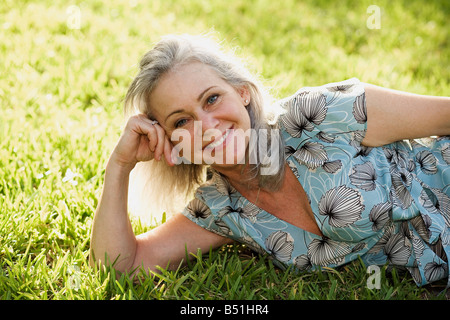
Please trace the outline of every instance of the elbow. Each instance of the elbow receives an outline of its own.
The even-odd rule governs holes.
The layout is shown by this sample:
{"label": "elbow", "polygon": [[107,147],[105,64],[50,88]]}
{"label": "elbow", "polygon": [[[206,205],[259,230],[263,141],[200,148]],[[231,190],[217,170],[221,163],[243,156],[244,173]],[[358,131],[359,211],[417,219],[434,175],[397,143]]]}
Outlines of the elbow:
{"label": "elbow", "polygon": [[[105,250],[99,250],[95,251],[95,248],[91,247],[89,257],[89,264],[91,268],[98,269],[105,267],[108,268],[112,268],[116,271],[120,273],[128,273],[133,271],[134,266],[135,254],[136,250],[132,250],[125,253],[115,253],[109,252],[109,253]],[[103,252],[103,254],[98,255],[98,252]]]}

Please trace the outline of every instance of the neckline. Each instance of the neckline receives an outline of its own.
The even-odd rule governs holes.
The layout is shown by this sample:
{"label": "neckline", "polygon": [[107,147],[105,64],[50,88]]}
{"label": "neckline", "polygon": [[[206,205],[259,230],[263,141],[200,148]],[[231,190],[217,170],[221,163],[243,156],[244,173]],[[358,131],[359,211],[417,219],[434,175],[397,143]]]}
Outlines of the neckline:
{"label": "neckline", "polygon": [[[233,187],[235,192],[239,198],[242,205],[244,207],[249,204],[253,205],[259,210],[277,221],[284,223],[293,228],[300,231],[308,234],[321,240],[324,236],[323,230],[320,226],[322,225],[322,221],[319,220],[310,203],[309,202],[309,206],[313,215],[315,223],[316,223],[317,227],[322,234],[323,235],[319,235],[312,232],[308,231],[293,224],[280,218],[273,214],[263,209],[256,204],[251,201],[241,194],[237,189]],[[293,176],[304,191],[306,195],[307,199],[311,199],[308,193],[298,179],[296,174],[293,171],[291,167],[288,163],[284,163],[288,168]],[[257,219],[260,214],[259,212],[255,217]],[[297,165],[294,166],[298,169]],[[285,160],[287,160],[291,157],[289,157]]]}

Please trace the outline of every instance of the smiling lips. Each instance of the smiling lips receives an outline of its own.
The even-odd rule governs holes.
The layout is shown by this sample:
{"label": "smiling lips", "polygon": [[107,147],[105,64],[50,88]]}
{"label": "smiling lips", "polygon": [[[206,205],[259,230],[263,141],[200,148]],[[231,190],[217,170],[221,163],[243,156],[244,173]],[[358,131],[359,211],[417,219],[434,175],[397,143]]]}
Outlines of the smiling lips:
{"label": "smiling lips", "polygon": [[213,140],[213,141],[204,147],[204,150],[210,150],[214,149],[223,143],[227,138],[231,132],[232,131],[231,129],[227,129],[225,133],[218,139]]}

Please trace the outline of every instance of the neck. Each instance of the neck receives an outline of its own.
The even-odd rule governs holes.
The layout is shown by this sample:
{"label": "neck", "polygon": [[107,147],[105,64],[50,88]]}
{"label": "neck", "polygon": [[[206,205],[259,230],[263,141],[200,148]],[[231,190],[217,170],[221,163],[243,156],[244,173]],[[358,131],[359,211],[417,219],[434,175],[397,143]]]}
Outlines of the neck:
{"label": "neck", "polygon": [[254,175],[251,171],[251,167],[247,164],[241,164],[243,165],[238,165],[231,167],[220,167],[212,166],[213,170],[214,169],[226,177],[230,184],[236,188],[242,190],[242,189],[251,190],[256,190],[260,188],[258,179]]}

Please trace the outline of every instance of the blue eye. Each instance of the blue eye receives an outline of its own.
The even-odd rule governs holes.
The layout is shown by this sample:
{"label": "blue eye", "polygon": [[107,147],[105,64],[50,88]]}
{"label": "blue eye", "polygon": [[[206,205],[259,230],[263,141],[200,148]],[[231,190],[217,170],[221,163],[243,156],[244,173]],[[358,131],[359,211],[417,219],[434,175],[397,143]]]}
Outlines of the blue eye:
{"label": "blue eye", "polygon": [[187,119],[181,119],[175,122],[175,128],[178,128],[186,124],[187,123]]}
{"label": "blue eye", "polygon": [[214,94],[216,95],[209,96],[211,97],[208,97],[207,102],[209,104],[213,104],[218,99],[218,95]]}

